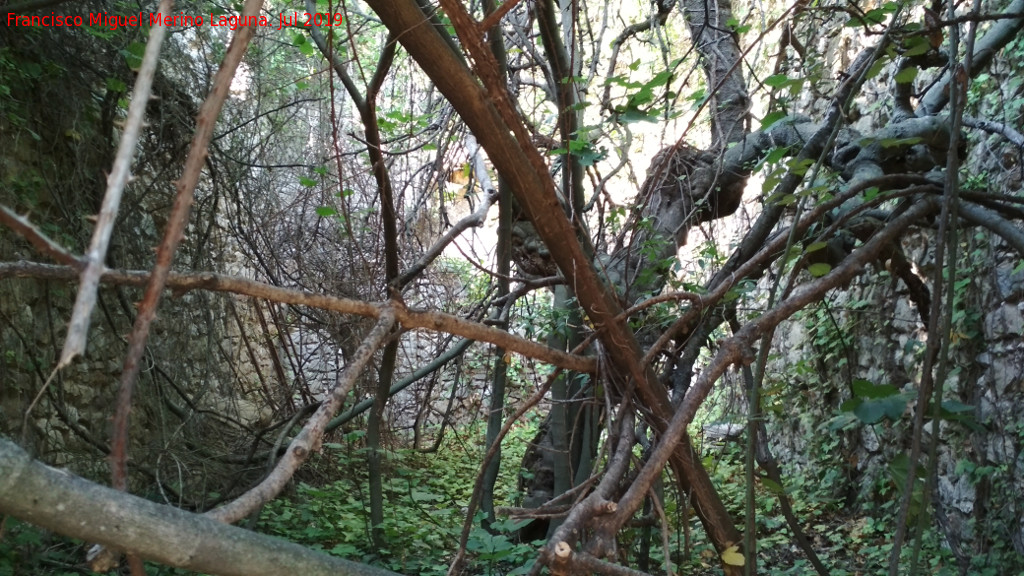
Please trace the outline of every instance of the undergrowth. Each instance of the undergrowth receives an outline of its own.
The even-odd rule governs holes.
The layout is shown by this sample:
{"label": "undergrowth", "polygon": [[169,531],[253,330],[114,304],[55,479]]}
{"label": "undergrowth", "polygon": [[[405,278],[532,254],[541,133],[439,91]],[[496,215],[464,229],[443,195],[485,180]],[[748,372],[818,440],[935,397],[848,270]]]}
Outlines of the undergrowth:
{"label": "undergrowth", "polygon": [[[372,549],[366,486],[367,471],[360,432],[350,433],[336,443],[326,444],[324,453],[311,463],[322,482],[304,481],[264,508],[254,529],[351,560],[373,564],[404,574],[430,576],[445,574],[457,546],[483,449],[483,427],[471,424],[451,432],[435,453],[399,449],[388,452],[385,483],[388,506],[383,528],[388,547]],[[804,474],[789,474],[784,488],[804,531],[832,576],[878,576],[885,575],[899,498],[891,479],[879,479],[877,500],[853,509],[836,496],[832,484],[841,473],[841,464],[817,453],[818,466]],[[675,484],[666,477],[660,495],[669,524],[664,530],[654,521],[623,531],[619,543],[620,559],[651,574],[664,574],[667,555],[676,574],[721,575],[718,555],[703,532],[693,511],[670,487]],[[0,576],[93,574],[83,564],[86,544],[57,537],[30,525],[9,519],[0,548]],[[793,534],[779,510],[779,487],[760,479],[756,488],[758,539],[758,574],[775,576],[815,574],[811,564],[794,542]],[[468,573],[484,576],[527,574],[540,543],[520,543],[515,536],[522,523],[500,518],[493,534],[482,529],[478,514],[467,544]],[[739,526],[745,522],[743,475],[743,440],[709,448],[703,460],[726,505]],[[534,423],[513,430],[496,488],[498,506],[514,505],[522,451],[536,432]],[[960,574],[952,553],[935,530],[929,530],[922,538],[922,556],[927,573],[938,576]],[[1011,546],[972,560],[968,575],[989,576],[1017,573]],[[180,575],[188,572],[148,564],[149,575]]]}

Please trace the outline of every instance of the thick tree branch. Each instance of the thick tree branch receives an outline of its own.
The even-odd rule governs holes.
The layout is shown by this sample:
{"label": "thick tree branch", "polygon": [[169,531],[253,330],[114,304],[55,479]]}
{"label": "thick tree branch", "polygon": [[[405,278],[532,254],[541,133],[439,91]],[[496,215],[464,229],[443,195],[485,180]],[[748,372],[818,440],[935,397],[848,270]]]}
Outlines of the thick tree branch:
{"label": "thick tree branch", "polygon": [[[971,64],[971,69],[967,72],[972,79],[987,68],[993,57],[1004,47],[1019,35],[1024,24],[1024,0],[1014,0],[1011,4],[1005,8],[1004,12],[1017,15],[1016,17],[1000,20],[994,24],[977,43],[971,57],[967,59]],[[933,84],[921,100],[916,112],[918,116],[927,116],[936,114],[944,108],[949,101],[949,84],[951,80],[951,76],[948,70],[943,73],[941,80]]]}
{"label": "thick tree branch", "polygon": [[1015,146],[1024,150],[1024,135],[1015,128],[1004,123],[967,116],[964,116],[963,123],[966,126],[1002,135]]}
{"label": "thick tree branch", "polygon": [[197,572],[228,576],[280,576],[284,566],[289,573],[308,576],[400,576],[395,573],[331,556],[276,538],[261,535],[170,506],[162,505],[94,483],[35,461],[13,442],[0,438],[0,512],[67,536],[127,550],[145,559]]}

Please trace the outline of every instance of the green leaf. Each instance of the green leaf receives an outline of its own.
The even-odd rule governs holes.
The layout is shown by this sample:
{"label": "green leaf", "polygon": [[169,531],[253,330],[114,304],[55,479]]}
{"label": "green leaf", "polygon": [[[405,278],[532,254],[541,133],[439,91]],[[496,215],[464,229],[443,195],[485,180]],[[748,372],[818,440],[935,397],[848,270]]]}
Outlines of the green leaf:
{"label": "green leaf", "polygon": [[[765,177],[762,187],[762,191],[765,195],[771,193],[774,189],[781,181],[785,175],[785,171],[778,167]],[[770,197],[768,201],[773,201]]]}
{"label": "green leaf", "polygon": [[819,277],[823,276],[827,274],[832,270],[831,265],[824,263],[815,263],[808,266],[807,269],[810,274],[815,277]]}
{"label": "green leaf", "polygon": [[132,42],[127,48],[121,51],[129,68],[137,72],[141,66],[143,57],[145,50],[145,44],[140,42]]}
{"label": "green leaf", "polygon": [[916,77],[919,71],[918,68],[913,67],[909,67],[904,69],[895,75],[895,79],[896,83],[901,84],[905,84],[912,83]]}
{"label": "green leaf", "polygon": [[786,85],[790,82],[790,78],[785,74],[777,74],[770,76],[764,80],[764,84],[770,87],[774,88],[778,88],[782,87]]}
{"label": "green leaf", "polygon": [[907,403],[907,399],[898,395],[876,400],[870,399],[864,399],[854,408],[853,412],[863,423],[872,424],[879,422],[883,417],[887,417],[891,420],[898,420],[905,410]]}
{"label": "green leaf", "polygon": [[634,107],[628,107],[617,115],[617,120],[621,123],[628,124],[638,122],[658,122],[660,112],[656,110],[646,112]]}
{"label": "green leaf", "polygon": [[314,54],[314,45],[307,39],[305,35],[301,33],[298,33],[293,36],[293,45],[298,48],[303,55],[310,56]]}
{"label": "green leaf", "polygon": [[783,261],[787,264],[797,259],[802,256],[802,252],[798,246],[791,246],[784,257]]}
{"label": "green leaf", "polygon": [[787,164],[793,174],[801,176],[805,175],[810,167],[814,164],[814,159],[808,158],[801,160],[794,158],[787,162]]}
{"label": "green leaf", "polygon": [[908,402],[912,395],[901,394],[897,387],[890,385],[876,385],[868,380],[857,379],[851,384],[854,397],[842,404],[841,410],[845,412],[852,412],[862,423],[871,424],[879,422],[883,417],[892,420],[898,420],[904,412]]}
{"label": "green leaf", "polygon": [[887,58],[881,58],[873,63],[869,69],[866,75],[865,79],[869,80],[875,77],[880,73],[887,63]]}
{"label": "green leaf", "polygon": [[691,109],[696,110],[700,108],[706,100],[706,90],[703,88],[699,88],[684,98],[691,102]]}
{"label": "green leaf", "polygon": [[106,88],[113,92],[124,92],[128,89],[125,83],[119,79],[111,77],[106,78]]}
{"label": "green leaf", "polygon": [[809,254],[820,250],[826,247],[827,243],[823,241],[819,241],[811,244],[806,247],[804,251],[807,254]]}
{"label": "green leaf", "polygon": [[304,176],[299,176],[299,182],[301,186],[309,188],[314,187],[319,183],[315,180]]}
{"label": "green leaf", "polygon": [[786,117],[786,113],[782,111],[776,111],[768,114],[762,119],[761,124],[761,130],[765,130],[782,119]]}
{"label": "green leaf", "polygon": [[321,206],[316,209],[316,214],[322,217],[329,217],[333,216],[337,214],[337,210],[335,208],[328,206]]}
{"label": "green leaf", "polygon": [[859,398],[885,398],[899,394],[899,389],[894,386],[886,384],[882,385],[876,385],[870,381],[863,379],[855,379],[852,384],[852,390],[854,395]]}
{"label": "green leaf", "polygon": [[653,88],[662,86],[666,84],[671,80],[672,76],[672,71],[666,70],[655,75],[650,81],[646,83],[646,87]]}
{"label": "green leaf", "polygon": [[911,57],[923,55],[931,50],[931,45],[927,38],[923,36],[915,36],[907,39],[905,43],[906,51],[903,52],[903,56],[907,57]]}
{"label": "green leaf", "polygon": [[776,148],[773,148],[764,159],[764,163],[775,163],[784,158],[789,151],[789,147],[780,147]]}

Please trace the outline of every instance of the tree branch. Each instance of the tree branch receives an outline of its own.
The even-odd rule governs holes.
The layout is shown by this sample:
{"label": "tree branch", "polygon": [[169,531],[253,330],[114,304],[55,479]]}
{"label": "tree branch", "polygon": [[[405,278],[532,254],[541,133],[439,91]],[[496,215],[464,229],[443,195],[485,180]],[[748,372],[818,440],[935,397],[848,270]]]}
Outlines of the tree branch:
{"label": "tree branch", "polygon": [[[164,234],[157,251],[153,273],[149,277],[129,339],[129,347],[124,361],[114,419],[111,449],[111,465],[114,488],[125,489],[127,485],[127,470],[128,420],[134,385],[140,370],[150,326],[156,315],[156,309],[170,271],[171,264],[187,223],[202,168],[208,156],[208,146],[217,118],[228,95],[231,82],[251,39],[255,36],[255,26],[242,26],[236,30],[213,81],[211,91],[201,106],[190,148],[181,177],[176,184],[177,191]],[[263,0],[247,0],[240,14],[244,18],[259,15]],[[70,353],[84,351],[84,331],[80,349],[67,344],[59,365],[65,365],[71,358]],[[100,271],[103,267],[102,253],[96,262],[95,281],[98,285]],[[145,50],[148,57],[153,49],[156,58],[152,37]],[[161,11],[166,14],[170,9],[170,1],[165,1],[161,6]],[[87,269],[83,276],[80,298],[89,274]],[[85,312],[85,328],[91,309],[91,305]],[[94,300],[96,287],[95,283],[90,289]],[[91,264],[95,255],[91,250],[89,256]],[[128,155],[129,161],[134,151],[134,144]],[[82,312],[76,301],[76,313]],[[166,26],[160,25],[156,30],[164,30]]]}
{"label": "tree branch", "polygon": [[[1013,18],[1001,20],[994,24],[978,42],[970,60],[971,68],[968,72],[969,76],[973,78],[986,69],[997,52],[1019,35],[1024,22],[1024,0],[1015,0],[1002,12],[1017,15]],[[932,85],[922,99],[916,112],[918,116],[933,115],[945,107],[949,100],[949,85],[951,78],[948,70],[943,73],[940,80]]]}
{"label": "tree branch", "polygon": [[61,245],[51,239],[34,225],[25,217],[20,216],[6,206],[0,204],[0,224],[4,224],[27,240],[41,253],[52,258],[60,263],[80,269],[85,265],[82,259],[75,256]]}
{"label": "tree branch", "polygon": [[[244,295],[266,300],[379,319],[384,304],[331,296],[290,288],[283,288],[243,278],[212,273],[186,274],[171,273],[165,285],[177,295],[196,289]],[[597,361],[589,357],[565,353],[480,323],[436,311],[420,311],[400,307],[395,310],[396,318],[405,328],[418,328],[454,334],[474,340],[491,343],[517,353],[563,368],[580,372],[594,373]],[[59,280],[74,280],[77,271],[70,267],[21,261],[17,262],[0,262],[0,279],[8,277],[26,277]],[[149,275],[149,271],[107,271],[101,277],[102,282],[117,285],[145,286]]]}
{"label": "tree branch", "polygon": [[[130,171],[138,140],[141,132],[159,58],[160,48],[167,31],[162,22],[151,29],[133,90],[132,98],[114,162],[107,180],[107,186],[89,248],[84,257],[84,267],[65,342],[58,365],[63,368],[76,356],[84,353],[90,320],[95,304],[99,277],[105,268],[104,263],[119,209],[124,188],[131,178]],[[162,0],[158,9],[161,15],[169,15],[172,1]]]}
{"label": "tree branch", "polygon": [[291,573],[310,576],[400,576],[392,572],[330,556],[278,538],[269,537],[219,522],[207,517],[153,502],[105,487],[37,462],[13,442],[0,438],[0,512],[64,535],[127,550],[142,558],[197,572],[229,576],[278,576],[285,565]]}

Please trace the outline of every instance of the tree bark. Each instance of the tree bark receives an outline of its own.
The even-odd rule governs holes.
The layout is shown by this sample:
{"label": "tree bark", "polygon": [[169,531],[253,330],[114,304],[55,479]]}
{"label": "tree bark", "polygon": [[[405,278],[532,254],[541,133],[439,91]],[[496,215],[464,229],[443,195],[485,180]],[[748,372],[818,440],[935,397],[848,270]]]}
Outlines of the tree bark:
{"label": "tree bark", "polygon": [[51,468],[34,460],[18,446],[8,440],[0,439],[0,512],[67,536],[131,551],[141,558],[192,571],[227,576],[277,576],[284,573],[316,576],[398,576],[396,573],[330,556],[284,540],[262,535],[173,507],[162,505],[90,482],[66,472]]}

